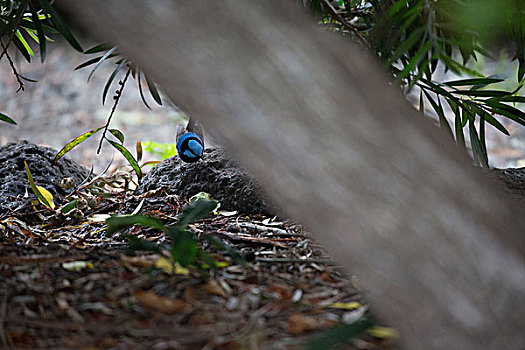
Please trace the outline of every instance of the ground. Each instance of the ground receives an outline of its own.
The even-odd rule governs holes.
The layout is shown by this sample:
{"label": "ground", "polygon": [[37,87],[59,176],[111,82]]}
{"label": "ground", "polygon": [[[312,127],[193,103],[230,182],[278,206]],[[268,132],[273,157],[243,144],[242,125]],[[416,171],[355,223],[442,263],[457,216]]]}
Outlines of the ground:
{"label": "ground", "polygon": [[[174,223],[186,200],[172,193],[148,191],[137,195],[125,190],[124,176],[129,170],[116,170],[126,163],[118,155],[103,180],[110,196],[100,196],[95,206],[86,208],[78,217],[49,221],[50,214],[36,204],[37,215],[28,199],[25,211],[3,213],[0,220],[0,348],[167,349],[287,349],[300,348],[318,337],[320,331],[339,325],[358,324],[361,319],[371,319],[369,306],[356,278],[343,274],[301,226],[287,219],[229,211],[218,212],[189,226],[198,238],[208,234],[223,239],[245,256],[247,267],[236,265],[224,251],[198,241],[221,264],[220,268],[199,270],[195,267],[175,273],[159,263],[159,257],[152,253],[128,252],[126,239],[120,233],[106,238],[104,222],[97,215],[124,212],[129,213],[140,207],[140,212]],[[103,65],[87,84],[88,71],[73,72],[74,67],[87,59],[59,42],[51,51],[45,64],[19,64],[23,74],[41,81],[26,85],[26,91],[16,94],[17,85],[8,64],[1,64],[0,88],[1,112],[9,115],[18,122],[17,126],[0,124],[0,146],[10,141],[25,139],[58,149],[80,134],[103,124],[112,105],[108,102],[102,108],[100,103],[103,86],[112,69],[111,64]],[[136,141],[173,142],[177,122],[182,122],[180,112],[166,104],[149,112],[141,103],[135,84],[127,86],[112,126],[121,129],[126,135],[125,145],[133,150]],[[523,151],[512,147],[512,140],[522,147],[523,128],[511,128],[511,137],[503,140],[501,134],[493,134],[489,140],[493,159],[498,166],[515,165],[523,156]],[[396,338],[391,328],[380,328],[381,322],[349,343],[353,349],[391,349]],[[105,145],[100,155],[95,155],[97,136],[68,154],[89,168],[93,165],[96,173],[104,169],[112,158],[113,150]],[[161,244],[169,240],[161,232],[136,226],[125,232]],[[319,349],[327,349],[328,339],[340,339],[331,334]]]}
{"label": "ground", "polygon": [[[0,208],[0,345],[4,348],[23,348],[222,349],[292,349],[311,344],[313,349],[327,349],[330,341],[342,343],[353,349],[389,349],[397,337],[392,329],[380,327],[377,322],[365,332],[352,329],[372,320],[366,299],[355,280],[343,274],[303,228],[290,220],[260,214],[274,212],[261,197],[255,180],[240,169],[219,149],[207,150],[199,163],[184,164],[174,158],[161,163],[143,179],[136,191],[130,190],[130,169],[99,177],[88,176],[88,170],[73,161],[62,158],[56,166],[51,162],[57,150],[22,142],[0,147],[0,163],[10,186],[0,187],[0,194],[5,200]],[[126,234],[158,247],[172,242],[171,236],[156,229],[134,226],[108,236],[106,219],[109,215],[138,213],[162,220],[167,226],[176,223],[190,195],[207,190],[222,205],[205,218],[190,224],[189,229],[195,236],[200,247],[215,260],[215,268],[196,262],[184,269],[159,255],[131,249]],[[30,162],[33,181],[52,193],[53,210],[47,209],[32,196],[23,195],[32,192],[23,162]],[[327,329],[338,331],[339,335],[325,334],[320,346],[313,343]],[[60,180],[69,176],[75,187]],[[209,237],[220,240],[218,248]],[[341,337],[341,327],[349,327]],[[66,210],[70,202],[75,206]]]}

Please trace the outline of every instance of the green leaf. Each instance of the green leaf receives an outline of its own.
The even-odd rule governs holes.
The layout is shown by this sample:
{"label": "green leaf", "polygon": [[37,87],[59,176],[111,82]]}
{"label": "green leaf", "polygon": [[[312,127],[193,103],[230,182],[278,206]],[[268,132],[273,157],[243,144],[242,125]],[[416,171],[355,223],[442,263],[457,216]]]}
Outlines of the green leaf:
{"label": "green leaf", "polygon": [[120,130],[116,129],[109,129],[108,131],[118,139],[121,143],[122,145],[124,142],[124,135]]}
{"label": "green leaf", "polygon": [[151,108],[148,104],[145,98],[142,87],[141,80],[141,76],[142,72],[140,71],[138,71],[137,74],[138,78],[137,83],[138,81],[139,92],[142,100],[145,106],[149,109],[151,109]]}
{"label": "green leaf", "polygon": [[369,320],[361,320],[351,324],[333,327],[320,332],[320,335],[306,345],[306,350],[323,350],[335,348],[339,344],[349,344],[353,338],[357,338],[365,335],[365,332],[375,324]]}
{"label": "green leaf", "polygon": [[67,26],[49,2],[48,0],[40,0],[41,7],[46,13],[50,15],[50,19],[57,29],[62,35],[70,44],[74,48],[79,52],[83,52],[83,49],[70,31]]}
{"label": "green leaf", "polygon": [[505,80],[506,79],[494,78],[474,78],[470,79],[465,79],[449,81],[442,83],[449,86],[461,86],[480,85],[486,85],[501,82]]}
{"label": "green leaf", "polygon": [[27,62],[31,62],[31,57],[35,57],[33,52],[27,43],[18,30],[17,29],[15,37],[14,36],[12,41],[23,56],[26,60]]}
{"label": "green leaf", "polygon": [[107,94],[107,93],[112,82],[118,73],[125,64],[128,61],[126,60],[122,60],[118,65],[114,71],[113,71],[106,84],[103,91],[102,102],[104,105]]}
{"label": "green leaf", "polygon": [[504,102],[524,103],[525,103],[525,97],[523,96],[506,96],[500,99],[499,100],[499,101]]}
{"label": "green leaf", "polygon": [[509,92],[496,90],[455,90],[451,92],[454,94],[465,95],[479,97],[504,97],[509,95]]}
{"label": "green leaf", "polygon": [[102,56],[100,58],[94,67],[91,71],[87,80],[88,82],[94,73],[107,58],[111,56],[111,54],[118,48],[115,46],[108,51]]}
{"label": "green leaf", "polygon": [[151,81],[147,75],[145,75],[146,81],[151,94],[154,100],[160,105],[162,105],[162,101],[153,81]]}
{"label": "green leaf", "polygon": [[[443,130],[446,130],[453,138],[453,134],[444,112],[442,108],[442,107],[440,99],[438,104],[425,90],[424,93],[434,109],[439,118],[440,126]],[[439,99],[439,95],[438,98]]]}
{"label": "green leaf", "polygon": [[[101,56],[89,60],[81,64],[74,68],[74,70],[76,70],[89,66],[98,62],[103,57]],[[111,58],[117,56],[117,54],[113,54],[109,56],[106,58]]]}
{"label": "green leaf", "polygon": [[479,166],[486,168],[488,168],[488,159],[486,154],[483,149],[482,143],[477,133],[474,123],[474,118],[469,116],[469,133],[471,144],[474,159]]}
{"label": "green leaf", "polygon": [[66,214],[70,211],[75,208],[78,201],[78,199],[75,199],[65,205],[60,209],[63,214]]}
{"label": "green leaf", "polygon": [[62,148],[57,154],[53,160],[53,164],[56,164],[60,158],[64,156],[65,154],[78,145],[87,139],[100,130],[104,128],[105,127],[101,127],[94,129],[87,132],[79,136],[71,141]]}
{"label": "green leaf", "polygon": [[408,64],[404,67],[403,71],[399,74],[397,78],[400,80],[405,78],[410,74],[423,58],[424,55],[427,54],[432,45],[432,41],[427,41],[416,53],[411,59]]}
{"label": "green leaf", "polygon": [[177,226],[180,230],[184,230],[187,225],[197,220],[202,219],[208,216],[217,206],[217,202],[212,200],[201,199],[197,199],[184,208],[182,212],[179,216],[179,221]]}
{"label": "green leaf", "polygon": [[218,237],[211,235],[205,235],[203,238],[207,241],[221,249],[225,251],[226,251],[227,255],[231,257],[234,263],[239,265],[243,267],[246,267],[246,261],[239,251],[228,244],[223,240]]}
{"label": "green leaf", "polygon": [[41,62],[44,62],[46,54],[46,39],[43,27],[37,12],[37,10],[35,6],[32,1],[29,1],[29,5],[31,12],[33,22],[35,25],[37,33],[40,50]]}
{"label": "green leaf", "polygon": [[499,110],[504,110],[509,112],[513,114],[517,117],[521,119],[525,119],[525,112],[521,111],[521,110],[509,105],[491,99],[484,102],[491,107],[496,108]]}
{"label": "green leaf", "polygon": [[17,125],[17,123],[12,119],[8,116],[2,113],[0,113],[0,120],[1,120],[8,123],[15,125]]}
{"label": "green leaf", "polygon": [[24,161],[26,172],[31,188],[37,197],[40,203],[44,205],[46,208],[52,210],[52,205],[50,204],[46,198],[39,189],[37,185],[35,183],[31,174],[30,170],[26,161]]}
{"label": "green leaf", "polygon": [[85,51],[84,50],[84,54],[92,54],[106,51],[110,49],[111,47],[112,46],[107,43],[102,43],[90,48]]}
{"label": "green leaf", "polygon": [[198,251],[196,242],[194,237],[192,233],[188,231],[184,230],[178,230],[178,232],[172,237],[173,241],[172,247],[170,252],[172,258],[174,262],[178,262],[181,266],[186,267],[192,264],[195,260]]}
{"label": "green leaf", "polygon": [[164,256],[164,252],[159,245],[153,242],[147,240],[141,239],[135,236],[131,235],[123,235],[128,240],[129,244],[126,249],[128,252],[143,251],[149,251],[157,253]]}
{"label": "green leaf", "polygon": [[393,17],[394,15],[402,9],[407,7],[407,2],[408,4],[409,0],[398,0],[400,1],[396,1],[392,4],[388,10],[389,16]]}
{"label": "green leaf", "polygon": [[138,163],[130,152],[122,145],[110,140],[107,140],[110,144],[120,152],[127,159],[129,163],[132,167],[137,175],[138,179],[140,180],[143,176],[141,169]]}
{"label": "green leaf", "polygon": [[396,62],[401,56],[406,55],[408,51],[417,44],[423,36],[425,28],[421,27],[412,32],[406,40],[401,43],[396,49],[392,55],[389,59],[387,64],[390,65]]}
{"label": "green leaf", "polygon": [[114,215],[107,219],[106,220],[107,228],[106,235],[109,236],[125,228],[136,225],[139,225],[153,228],[166,233],[169,231],[168,227],[160,220],[152,217],[141,215]]}
{"label": "green leaf", "polygon": [[491,115],[489,113],[485,113],[485,120],[490,124],[500,131],[508,136],[510,136],[510,135],[506,128],[496,119]]}
{"label": "green leaf", "polygon": [[455,116],[455,126],[456,142],[458,145],[465,149],[466,148],[462,123],[461,119],[461,115],[458,110],[458,112]]}

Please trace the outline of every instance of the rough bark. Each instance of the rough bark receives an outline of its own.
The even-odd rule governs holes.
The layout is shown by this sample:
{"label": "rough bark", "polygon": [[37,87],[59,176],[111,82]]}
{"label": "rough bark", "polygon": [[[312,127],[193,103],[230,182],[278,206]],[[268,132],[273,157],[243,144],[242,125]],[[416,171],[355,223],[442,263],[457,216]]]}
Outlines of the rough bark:
{"label": "rough bark", "polygon": [[115,1],[92,0],[88,2],[63,2],[83,25],[100,39],[113,41],[161,85],[168,96],[204,124],[209,132],[258,177],[271,197],[291,215],[309,226],[315,235],[348,270],[358,276],[380,314],[402,332],[402,342],[408,349],[525,349],[525,222],[523,210],[502,193],[486,175],[471,167],[468,159],[447,137],[418,115],[395,87],[390,86],[371,56],[332,34],[315,27],[314,22],[290,1]]}

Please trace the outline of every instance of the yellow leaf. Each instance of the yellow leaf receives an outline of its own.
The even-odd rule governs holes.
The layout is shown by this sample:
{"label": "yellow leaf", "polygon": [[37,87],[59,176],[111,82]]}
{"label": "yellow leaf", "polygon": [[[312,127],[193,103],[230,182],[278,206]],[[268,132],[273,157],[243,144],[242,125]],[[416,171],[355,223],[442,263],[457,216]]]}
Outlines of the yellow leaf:
{"label": "yellow leaf", "polygon": [[91,261],[73,261],[71,262],[66,262],[62,263],[62,268],[69,271],[79,271],[86,268],[92,268],[94,267]]}
{"label": "yellow leaf", "polygon": [[397,333],[395,329],[394,328],[378,326],[373,326],[367,330],[367,333],[371,335],[376,338],[382,339],[393,338],[397,337]]}
{"label": "yellow leaf", "polygon": [[358,309],[362,307],[362,306],[363,305],[358,302],[352,301],[354,302],[346,302],[348,303],[341,302],[337,302],[330,304],[324,307],[329,308],[341,309],[350,310],[354,310]]}
{"label": "yellow leaf", "polygon": [[52,195],[48,190],[43,187],[36,185],[36,186],[42,195],[47,201],[48,202],[51,209],[55,209],[55,205],[53,199],[54,199]]}
{"label": "yellow leaf", "polygon": [[163,272],[168,273],[172,273],[177,274],[186,275],[190,274],[188,269],[183,267],[179,264],[177,263],[173,264],[172,261],[169,260],[163,257],[160,257],[155,263],[155,267],[156,267],[162,270]]}

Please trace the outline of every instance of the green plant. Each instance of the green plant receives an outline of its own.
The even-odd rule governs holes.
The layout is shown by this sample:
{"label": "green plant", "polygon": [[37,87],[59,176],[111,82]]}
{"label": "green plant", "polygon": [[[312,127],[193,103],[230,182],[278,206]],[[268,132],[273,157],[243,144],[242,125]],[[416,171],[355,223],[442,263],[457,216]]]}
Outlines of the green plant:
{"label": "green plant", "polygon": [[[320,23],[331,30],[355,39],[379,58],[391,73],[393,80],[409,94],[416,86],[419,90],[419,108],[423,113],[432,110],[437,114],[440,126],[454,136],[458,145],[466,146],[464,131],[466,127],[475,162],[480,166],[489,167],[485,141],[485,128],[487,123],[508,136],[508,132],[498,119],[506,118],[525,126],[525,113],[514,106],[518,103],[525,103],[525,98],[517,95],[524,84],[525,65],[523,9],[519,1],[504,0],[500,2],[465,0],[373,0],[369,1],[347,0],[330,1],[326,0],[308,0],[307,4],[318,16]],[[509,77],[501,75],[485,76],[471,67],[471,63],[481,56],[491,57],[491,39],[507,42],[519,67],[514,87],[508,90],[489,88]],[[465,79],[446,81],[435,81],[435,72],[441,67],[456,74],[470,76]],[[445,113],[445,104],[454,114],[454,126],[449,125]]]}
{"label": "green plant", "polygon": [[159,156],[163,160],[171,157],[177,154],[176,145],[171,143],[159,143],[150,140],[142,142],[145,153],[146,152]]}
{"label": "green plant", "polygon": [[[125,235],[129,242],[129,249],[134,251],[139,250],[152,251],[168,259],[174,264],[179,264],[184,267],[192,265],[203,267],[207,266],[212,267],[216,266],[215,262],[211,256],[197,246],[196,240],[192,232],[188,230],[188,224],[206,217],[216,209],[218,203],[216,201],[204,199],[198,199],[185,206],[178,218],[178,222],[173,225],[167,225],[162,221],[152,217],[141,215],[129,215],[113,216],[105,220],[108,226],[106,231],[108,236],[130,226],[139,225],[153,228],[164,232],[171,240],[171,244],[163,246],[131,235]],[[228,253],[235,263],[245,266],[245,262],[243,258],[238,252],[223,241],[214,236],[204,234],[203,239],[215,245],[224,250]]]}

